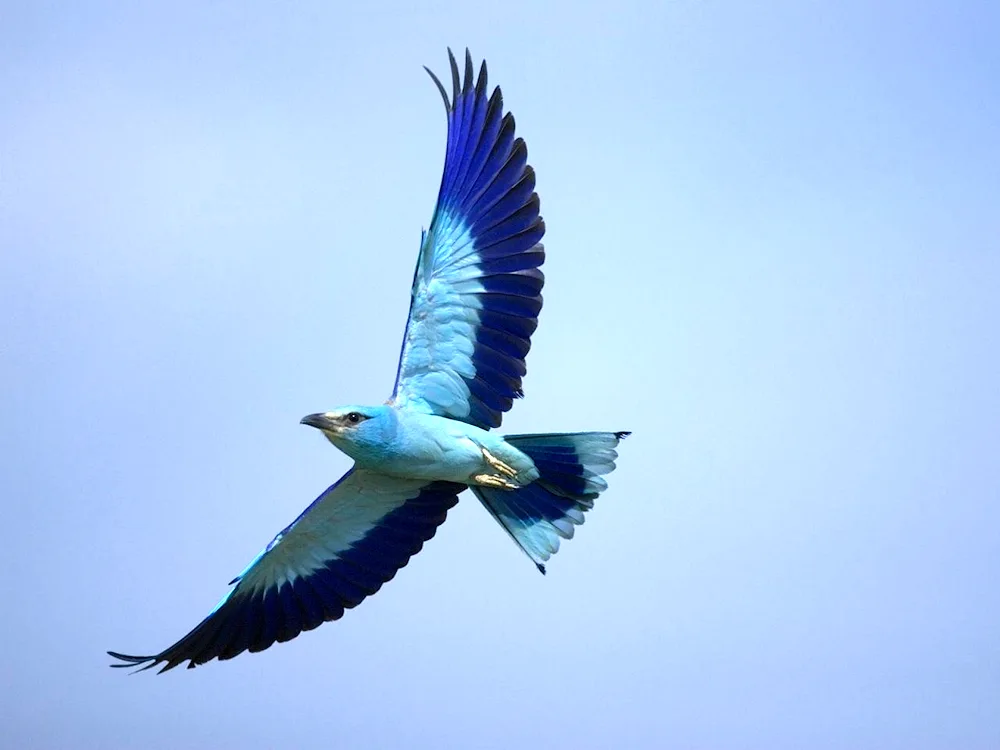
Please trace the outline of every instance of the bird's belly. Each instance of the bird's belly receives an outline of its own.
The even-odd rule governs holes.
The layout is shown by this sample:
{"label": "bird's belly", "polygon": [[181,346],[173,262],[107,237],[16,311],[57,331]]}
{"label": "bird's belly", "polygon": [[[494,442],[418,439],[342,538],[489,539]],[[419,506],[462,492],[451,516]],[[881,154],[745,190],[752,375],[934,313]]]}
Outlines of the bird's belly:
{"label": "bird's belly", "polygon": [[459,482],[468,482],[470,476],[480,471],[484,462],[482,453],[478,443],[465,436],[455,437],[440,435],[417,441],[413,441],[401,451],[389,457],[378,469],[384,473],[406,477]]}
{"label": "bird's belly", "polygon": [[391,452],[384,455],[376,468],[381,472],[402,477],[470,483],[476,475],[494,473],[484,456],[484,448],[519,471],[529,481],[538,476],[533,464],[528,457],[505,442],[501,436],[442,417],[422,415],[418,418],[407,421]]}

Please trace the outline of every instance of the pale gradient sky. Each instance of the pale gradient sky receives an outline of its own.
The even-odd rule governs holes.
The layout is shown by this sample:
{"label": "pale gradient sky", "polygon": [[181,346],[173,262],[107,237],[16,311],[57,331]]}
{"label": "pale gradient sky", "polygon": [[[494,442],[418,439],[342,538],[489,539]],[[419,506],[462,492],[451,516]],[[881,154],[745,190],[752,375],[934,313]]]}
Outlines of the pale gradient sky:
{"label": "pale gradient sky", "polygon": [[[683,2],[398,4],[5,2],[0,11],[0,485],[6,528],[1,577],[0,734],[11,747],[52,748],[964,748],[1000,747],[1000,43],[1000,6],[992,2]],[[429,544],[383,591],[340,620],[263,653],[160,677],[110,670],[104,651],[156,652],[196,625],[260,548],[350,464],[298,418],[343,403],[381,401],[391,389],[420,229],[429,221],[443,160],[445,121],[439,96],[420,65],[446,72],[446,45],[485,57],[528,144],[547,225],[546,302],[528,364],[525,393],[503,426],[509,432],[631,428],[608,492],[542,578],[470,495]]]}

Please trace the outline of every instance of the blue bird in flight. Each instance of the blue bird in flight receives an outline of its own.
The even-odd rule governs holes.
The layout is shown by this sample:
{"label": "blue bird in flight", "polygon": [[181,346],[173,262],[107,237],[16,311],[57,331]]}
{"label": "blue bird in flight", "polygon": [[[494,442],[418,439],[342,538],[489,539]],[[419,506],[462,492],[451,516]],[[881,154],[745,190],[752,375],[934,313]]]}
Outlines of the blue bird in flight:
{"label": "blue bird in flight", "polygon": [[600,432],[504,435],[491,432],[521,393],[525,362],[541,305],[544,224],[524,141],[515,135],[515,118],[504,111],[499,86],[488,95],[485,60],[476,76],[467,50],[463,77],[450,50],[451,97],[435,74],[425,67],[444,99],[448,122],[445,167],[430,229],[424,232],[411,288],[411,301],[392,398],[379,406],[347,406],[301,419],[355,461],[354,466],[273,539],[231,583],[232,588],[206,618],[179,641],[155,655],[137,656],[109,652],[118,667],[169,670],[187,661],[189,669],[214,659],[227,660],[245,651],[258,652],[343,615],[390,580],[435,532],[467,487],[543,574],[544,564],[572,534],[607,485],[603,477],[615,468],[616,446],[629,432]]}

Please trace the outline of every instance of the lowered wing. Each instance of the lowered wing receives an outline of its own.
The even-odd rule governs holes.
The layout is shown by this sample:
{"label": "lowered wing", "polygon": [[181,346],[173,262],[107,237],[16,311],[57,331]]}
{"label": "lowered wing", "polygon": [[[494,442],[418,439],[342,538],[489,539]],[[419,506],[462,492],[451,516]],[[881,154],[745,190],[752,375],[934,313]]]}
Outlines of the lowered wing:
{"label": "lowered wing", "polygon": [[377,591],[433,536],[465,485],[394,478],[354,468],[316,499],[292,524],[282,531],[232,583],[236,584],[209,615],[185,637],[156,655],[136,656],[108,652],[123,663],[112,666],[148,669],[163,663],[161,673],[187,661],[189,669],[215,658],[226,660],[246,651],[259,652],[278,642],[284,642],[327,621],[339,619],[343,613]]}

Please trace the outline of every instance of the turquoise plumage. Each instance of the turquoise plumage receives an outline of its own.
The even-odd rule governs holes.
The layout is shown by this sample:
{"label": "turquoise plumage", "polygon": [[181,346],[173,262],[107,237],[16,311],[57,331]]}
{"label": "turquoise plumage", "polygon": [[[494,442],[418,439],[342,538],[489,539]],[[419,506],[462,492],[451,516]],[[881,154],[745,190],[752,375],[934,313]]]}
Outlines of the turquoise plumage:
{"label": "turquoise plumage", "polygon": [[375,592],[431,538],[462,491],[468,487],[544,574],[544,563],[572,533],[607,485],[603,477],[615,468],[616,447],[627,431],[504,436],[491,432],[521,392],[526,357],[542,303],[543,223],[525,143],[516,137],[513,115],[505,114],[499,87],[487,96],[487,69],[484,61],[476,78],[468,50],[463,77],[450,50],[451,95],[428,69],[443,98],[449,121],[444,172],[432,221],[422,241],[412,285],[410,309],[392,399],[380,406],[349,406],[304,417],[303,423],[321,430],[328,440],[356,461],[352,469],[280,532],[232,583],[233,587],[198,627],[156,655],[134,656],[109,651],[125,667],[172,669],[186,661],[190,667],[264,649],[337,618]]}

